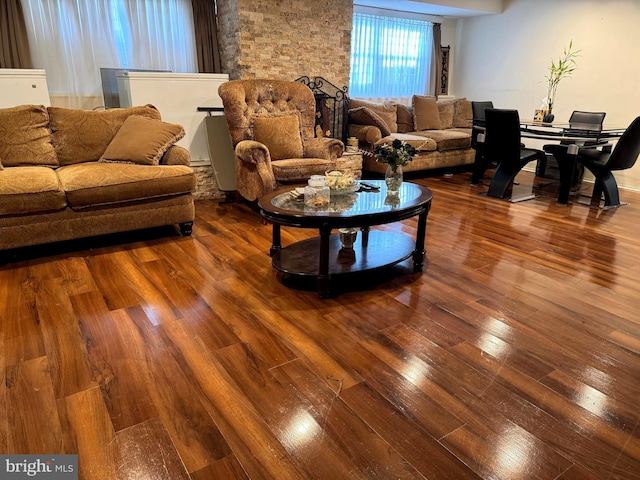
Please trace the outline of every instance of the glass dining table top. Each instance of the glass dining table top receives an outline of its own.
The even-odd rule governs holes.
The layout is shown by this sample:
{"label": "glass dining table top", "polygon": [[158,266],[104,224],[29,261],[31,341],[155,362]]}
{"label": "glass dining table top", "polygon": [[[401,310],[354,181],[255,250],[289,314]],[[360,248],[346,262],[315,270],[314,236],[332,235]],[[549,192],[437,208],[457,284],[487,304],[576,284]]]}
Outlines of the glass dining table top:
{"label": "glass dining table top", "polygon": [[626,129],[626,127],[611,125],[604,126],[600,129],[590,128],[589,124],[583,126],[579,125],[559,122],[550,123],[536,122],[526,120],[520,122],[521,130],[521,136],[531,138],[535,138],[563,140],[588,141],[595,139],[609,139],[618,137],[622,135]]}

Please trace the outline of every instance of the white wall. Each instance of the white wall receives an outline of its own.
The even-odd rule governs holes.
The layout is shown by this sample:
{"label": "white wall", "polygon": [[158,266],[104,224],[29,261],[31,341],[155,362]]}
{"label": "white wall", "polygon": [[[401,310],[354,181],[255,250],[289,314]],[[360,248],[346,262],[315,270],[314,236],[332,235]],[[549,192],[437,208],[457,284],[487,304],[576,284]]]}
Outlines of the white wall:
{"label": "white wall", "polygon": [[[554,113],[558,121],[566,120],[573,110],[602,111],[608,112],[604,124],[626,126],[640,113],[640,60],[640,3],[636,0],[611,0],[604,2],[597,0],[505,0],[504,13],[459,19],[457,23],[456,53],[453,57],[455,73],[452,79],[450,93],[473,100],[492,100],[497,108],[517,108],[522,118],[531,118],[546,94],[546,77],[551,59],[557,59],[571,39],[575,49],[582,50],[572,77],[561,80],[557,92]],[[619,185],[640,190],[640,160],[633,169],[615,173]]]}

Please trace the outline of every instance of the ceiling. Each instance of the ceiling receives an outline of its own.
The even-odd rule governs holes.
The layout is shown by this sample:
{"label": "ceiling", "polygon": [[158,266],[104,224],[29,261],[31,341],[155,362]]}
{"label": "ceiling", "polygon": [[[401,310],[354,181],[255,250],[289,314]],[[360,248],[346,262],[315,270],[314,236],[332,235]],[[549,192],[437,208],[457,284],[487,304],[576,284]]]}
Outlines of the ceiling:
{"label": "ceiling", "polygon": [[454,17],[456,18],[491,14],[503,13],[502,0],[442,0],[438,1],[406,0],[354,0],[354,4],[359,5],[383,9],[397,10],[402,11],[434,15],[445,17]]}

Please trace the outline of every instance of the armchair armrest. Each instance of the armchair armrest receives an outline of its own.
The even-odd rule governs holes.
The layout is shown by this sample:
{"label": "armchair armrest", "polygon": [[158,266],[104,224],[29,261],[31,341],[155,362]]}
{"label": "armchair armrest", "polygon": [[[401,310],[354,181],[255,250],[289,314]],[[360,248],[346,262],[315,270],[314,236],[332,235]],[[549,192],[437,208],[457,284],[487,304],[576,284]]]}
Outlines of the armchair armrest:
{"label": "armchair armrest", "polygon": [[167,150],[160,160],[160,165],[183,165],[190,166],[190,155],[187,149],[177,145],[173,145]]}
{"label": "armchair armrest", "polygon": [[377,127],[372,125],[367,125],[349,124],[349,136],[357,137],[359,141],[368,144],[373,145],[377,142],[382,138],[382,134],[381,130]]}
{"label": "armchair armrest", "polygon": [[315,138],[304,141],[304,151],[303,156],[307,158],[321,158],[330,160],[334,160],[342,156],[344,149],[344,145],[342,141],[336,139],[325,137]]}
{"label": "armchair armrest", "polygon": [[270,155],[266,146],[259,142],[251,140],[242,140],[236,145],[235,152],[235,162],[236,188],[243,197],[250,201],[256,200],[259,197],[276,189],[277,184],[272,168]]}
{"label": "armchair armrest", "polygon": [[269,152],[266,146],[259,142],[251,140],[242,140],[236,146],[235,153],[238,158],[244,162],[251,163],[258,165],[262,163],[270,166],[271,160]]}

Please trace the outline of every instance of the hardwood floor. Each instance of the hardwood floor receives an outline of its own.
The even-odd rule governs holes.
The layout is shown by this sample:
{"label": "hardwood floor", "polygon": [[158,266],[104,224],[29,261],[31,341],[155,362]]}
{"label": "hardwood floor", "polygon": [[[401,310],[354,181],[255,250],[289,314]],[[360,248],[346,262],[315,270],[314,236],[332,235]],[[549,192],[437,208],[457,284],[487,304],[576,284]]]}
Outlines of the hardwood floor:
{"label": "hardwood floor", "polygon": [[[549,195],[516,204],[477,195],[485,188],[469,186],[469,173],[414,180],[432,188],[434,199],[427,229],[427,257],[423,274],[411,274],[411,264],[403,264],[383,274],[358,277],[342,283],[339,297],[319,300],[312,285],[284,286],[268,258],[271,231],[247,205],[199,201],[193,237],[182,238],[165,228],[5,253],[0,269],[0,453],[78,453],[81,479],[350,479],[354,478],[615,479],[640,479],[640,192],[621,191],[629,206],[603,211],[576,204],[560,208]],[[283,244],[314,235],[312,231],[283,228]],[[384,227],[414,235],[417,219]]]}

